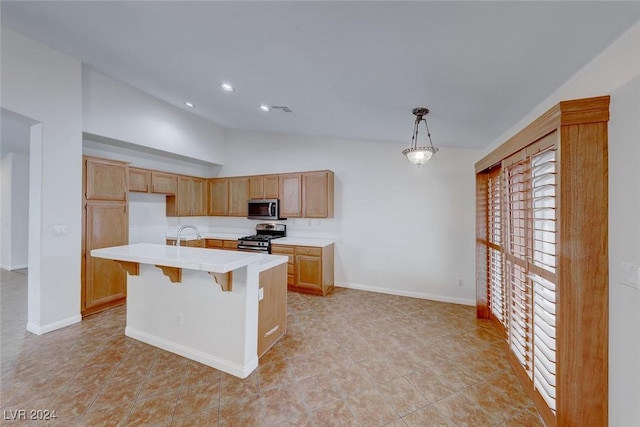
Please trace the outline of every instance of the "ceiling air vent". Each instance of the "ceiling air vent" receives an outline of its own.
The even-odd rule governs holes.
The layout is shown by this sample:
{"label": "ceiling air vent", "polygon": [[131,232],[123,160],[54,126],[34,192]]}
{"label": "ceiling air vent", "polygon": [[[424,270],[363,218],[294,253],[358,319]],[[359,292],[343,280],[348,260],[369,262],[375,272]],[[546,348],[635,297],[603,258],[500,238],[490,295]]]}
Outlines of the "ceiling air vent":
{"label": "ceiling air vent", "polygon": [[293,113],[293,110],[291,109],[287,106],[271,106],[271,109],[274,110],[279,110],[285,113]]}

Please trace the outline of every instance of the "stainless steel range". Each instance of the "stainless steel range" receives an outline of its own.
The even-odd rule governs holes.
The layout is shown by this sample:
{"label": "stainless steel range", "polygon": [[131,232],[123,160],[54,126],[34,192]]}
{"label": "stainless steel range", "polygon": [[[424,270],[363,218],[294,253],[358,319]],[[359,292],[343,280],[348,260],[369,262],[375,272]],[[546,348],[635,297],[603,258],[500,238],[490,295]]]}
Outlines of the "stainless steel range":
{"label": "stainless steel range", "polygon": [[277,223],[261,223],[256,225],[256,233],[257,234],[243,237],[238,240],[238,250],[249,251],[258,251],[266,253],[271,253],[271,240],[287,236],[286,235],[286,225]]}

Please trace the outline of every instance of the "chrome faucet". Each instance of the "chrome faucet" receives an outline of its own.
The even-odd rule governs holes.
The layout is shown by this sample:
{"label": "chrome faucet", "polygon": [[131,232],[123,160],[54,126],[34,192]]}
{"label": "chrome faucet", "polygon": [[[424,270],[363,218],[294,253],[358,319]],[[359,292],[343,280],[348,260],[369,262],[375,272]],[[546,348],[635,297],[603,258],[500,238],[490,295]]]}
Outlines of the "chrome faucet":
{"label": "chrome faucet", "polygon": [[179,229],[177,233],[177,243],[176,243],[178,247],[181,246],[181,235],[182,231],[186,228],[190,228],[194,230],[196,234],[197,239],[200,240],[202,239],[201,235],[198,228],[196,226],[192,225],[184,225],[179,228]]}

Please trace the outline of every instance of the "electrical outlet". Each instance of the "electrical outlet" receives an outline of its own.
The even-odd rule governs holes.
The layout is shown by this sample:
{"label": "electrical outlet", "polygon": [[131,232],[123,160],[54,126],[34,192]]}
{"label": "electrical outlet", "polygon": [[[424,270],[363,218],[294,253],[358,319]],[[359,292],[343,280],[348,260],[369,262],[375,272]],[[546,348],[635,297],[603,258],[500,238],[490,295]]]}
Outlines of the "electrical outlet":
{"label": "electrical outlet", "polygon": [[178,313],[177,316],[177,322],[179,326],[183,325],[183,315],[182,313]]}
{"label": "electrical outlet", "polygon": [[630,263],[622,262],[620,264],[620,273],[619,282],[624,285],[639,289],[640,289],[640,281],[638,271],[639,271],[638,266]]}
{"label": "electrical outlet", "polygon": [[259,301],[261,301],[264,297],[264,288],[259,288]]}
{"label": "electrical outlet", "polygon": [[463,278],[459,278],[458,281],[458,286],[464,286],[464,280]]}
{"label": "electrical outlet", "polygon": [[54,225],[53,227],[53,231],[52,235],[55,236],[62,236],[67,234],[67,229],[66,231],[67,226],[65,225]]}

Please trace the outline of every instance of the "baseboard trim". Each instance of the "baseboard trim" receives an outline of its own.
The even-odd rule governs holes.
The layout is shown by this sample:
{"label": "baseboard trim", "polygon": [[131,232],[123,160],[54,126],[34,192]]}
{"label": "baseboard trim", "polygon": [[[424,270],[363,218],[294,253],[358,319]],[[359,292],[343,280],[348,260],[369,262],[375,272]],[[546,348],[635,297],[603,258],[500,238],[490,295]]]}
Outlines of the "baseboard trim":
{"label": "baseboard trim", "polygon": [[345,288],[393,295],[411,297],[416,298],[436,301],[457,304],[472,306],[475,306],[476,302],[475,300],[471,299],[455,297],[439,295],[427,293],[415,292],[410,292],[393,289],[376,287],[350,283],[340,283],[336,282],[334,286]]}
{"label": "baseboard trim", "polygon": [[43,326],[37,325],[31,322],[27,323],[27,329],[28,331],[37,335],[42,335],[49,332],[80,322],[82,318],[79,314],[62,320],[44,325]]}
{"label": "baseboard trim", "polygon": [[2,269],[10,271],[27,268],[28,266],[28,264],[18,265],[10,266],[2,264],[0,264],[0,269]]}
{"label": "baseboard trim", "polygon": [[258,359],[257,355],[251,362],[244,366],[239,365],[224,359],[176,343],[127,326],[125,329],[125,335],[135,339],[190,359],[238,377],[244,379],[256,369],[258,365]]}

